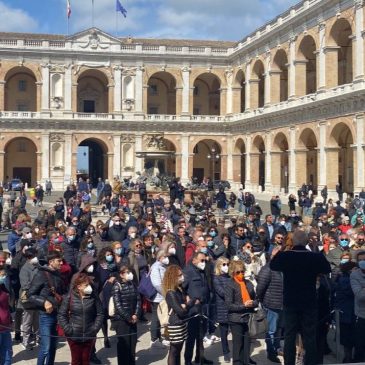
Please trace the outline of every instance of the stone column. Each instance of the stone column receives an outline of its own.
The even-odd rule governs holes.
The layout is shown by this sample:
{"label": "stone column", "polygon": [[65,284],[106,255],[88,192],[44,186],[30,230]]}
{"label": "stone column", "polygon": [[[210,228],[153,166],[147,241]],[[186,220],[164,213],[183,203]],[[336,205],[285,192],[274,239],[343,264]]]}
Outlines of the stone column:
{"label": "stone column", "polygon": [[107,113],[113,113],[114,111],[114,84],[110,84],[106,87],[108,87],[108,100]]}
{"label": "stone column", "polygon": [[5,166],[5,151],[0,151],[0,181],[3,185],[6,175]]}
{"label": "stone column", "polygon": [[[308,183],[307,178],[307,150],[305,149],[296,149],[295,152],[295,160],[296,164],[299,168],[300,165],[300,168],[296,169],[293,175],[295,175],[298,186],[299,187],[304,183]],[[296,193],[297,188],[296,190],[295,188],[293,193],[297,194]]]}
{"label": "stone column", "polygon": [[341,47],[335,46],[329,46],[325,48],[326,64],[326,88],[328,89],[334,87],[338,85],[338,52],[340,48]]}
{"label": "stone column", "polygon": [[265,152],[266,153],[265,158],[265,191],[270,192],[272,189],[272,182],[271,178],[272,174],[271,169],[272,171],[272,165],[271,156],[272,146],[271,133],[266,133],[266,137]]}
{"label": "stone column", "polygon": [[296,166],[301,166],[300,170],[301,169],[307,165],[299,165],[301,164],[296,165],[296,132],[295,127],[291,127],[293,128],[290,128],[289,143],[289,172],[288,170],[289,176],[289,184],[288,189],[289,193],[291,193],[296,194],[297,186],[298,183],[296,179]]}
{"label": "stone column", "polygon": [[66,133],[65,134],[65,146],[64,144],[65,149],[64,154],[65,152],[64,167],[64,185],[66,185],[70,184],[70,181],[73,176],[72,175],[72,133],[68,132]]}
{"label": "stone column", "polygon": [[45,180],[49,179],[50,175],[50,155],[51,157],[50,148],[50,142],[49,138],[50,136],[49,132],[47,133],[42,133],[41,138],[42,138],[41,142],[42,150],[42,171],[41,176],[42,182],[45,182]]}
{"label": "stone column", "polygon": [[191,68],[185,65],[182,69],[182,81],[183,85],[182,96],[182,105],[181,114],[189,114],[190,112],[190,74]]}
{"label": "stone column", "polygon": [[5,87],[6,81],[2,80],[0,80],[0,111],[4,111],[5,109]]}
{"label": "stone column", "polygon": [[226,102],[226,114],[232,114],[233,110],[233,99],[232,84],[233,70],[229,69],[228,68],[225,72],[227,82],[226,97],[225,104]]}
{"label": "stone column", "polygon": [[280,96],[281,92],[280,85],[280,80],[282,72],[281,70],[272,70],[271,72],[270,70],[270,75],[269,77],[271,82],[271,88],[270,92],[271,96],[271,101],[274,105],[275,104],[280,102]]}
{"label": "stone column", "polygon": [[77,89],[78,85],[77,83],[73,83],[72,86],[72,104],[71,108],[74,113],[78,112],[78,106]]}
{"label": "stone column", "polygon": [[306,60],[296,60],[295,63],[295,95],[298,97],[306,95],[307,91],[306,72],[307,65],[308,61]]}
{"label": "stone column", "polygon": [[249,79],[251,96],[250,101],[250,107],[253,109],[257,109],[259,104],[259,94],[258,96],[259,90],[259,84],[260,80],[258,79],[251,79],[250,81]]}
{"label": "stone column", "polygon": [[138,113],[143,113],[143,74],[144,68],[140,66],[139,66],[136,71],[135,84],[135,111]]}
{"label": "stone column", "polygon": [[289,61],[288,59],[289,65],[288,69],[289,89],[289,99],[295,97],[296,93],[296,68],[295,64],[296,50],[296,36],[294,36],[290,38],[289,43]]}
{"label": "stone column", "polygon": [[188,182],[190,177],[189,174],[189,136],[185,134],[181,136],[181,170],[180,174],[182,183],[184,184]]}
{"label": "stone column", "polygon": [[[227,136],[227,142],[226,140],[227,148],[227,156],[226,160],[227,166],[226,165],[227,176],[226,178],[232,185],[234,181],[234,175],[233,171],[234,167],[233,162],[233,140],[232,136]],[[241,165],[239,160],[239,162],[239,168]]]}
{"label": "stone column", "polygon": [[111,182],[112,181],[114,176],[113,175],[114,157],[114,153],[112,152],[108,152],[107,154],[107,158],[108,174],[108,178]]}
{"label": "stone column", "polygon": [[[142,145],[142,135],[140,134],[136,134],[135,137],[135,153],[137,152],[141,152],[143,148]],[[135,159],[135,172],[140,172],[142,173],[144,169],[143,166],[143,158],[137,157]]]}
{"label": "stone column", "polygon": [[[71,182],[77,182],[77,152],[72,152],[72,161],[71,166],[72,164],[71,177]],[[105,163],[104,155],[102,156],[104,160]]]}
{"label": "stone column", "polygon": [[245,86],[245,111],[249,111],[251,108],[251,86],[250,82],[251,76],[251,62],[249,62],[246,64],[245,81],[246,79]]}
{"label": "stone column", "polygon": [[121,105],[122,97],[122,84],[121,67],[119,66],[115,66],[114,69],[114,112],[116,113],[120,113],[122,109],[122,103]]}
{"label": "stone column", "polygon": [[[251,152],[248,157],[251,161],[250,166],[250,170],[248,176],[250,176],[250,181],[251,189],[258,190],[259,184],[260,183],[259,179],[259,175],[260,167],[259,169],[260,163],[260,157],[261,153],[253,153]],[[246,190],[249,188],[245,186]]]}
{"label": "stone column", "polygon": [[266,68],[265,66],[266,71],[264,75],[264,105],[270,105],[271,101],[271,80],[270,76],[271,70],[271,54],[268,50],[266,60]]}
{"label": "stone column", "polygon": [[[182,159],[182,155],[180,154],[175,153],[175,176],[180,177],[181,177],[181,169]],[[167,161],[166,162],[167,164]]]}
{"label": "stone column", "polygon": [[326,123],[327,122],[323,121],[319,123],[320,132],[319,139],[319,147],[318,180],[318,191],[322,190],[325,185],[327,185],[327,163],[325,147],[326,145],[326,138],[327,128]]}
{"label": "stone column", "polygon": [[[281,188],[281,156],[283,152],[281,151],[271,151],[271,179],[272,191],[276,193],[279,193]],[[267,189],[266,186],[268,184],[265,184],[265,190]]]}
{"label": "stone column", "polygon": [[326,58],[325,53],[326,41],[325,37],[326,25],[325,23],[321,23],[318,27],[319,33],[319,43],[320,41],[319,49],[317,53],[317,89],[320,91],[326,88]]}
{"label": "stone column", "polygon": [[113,134],[114,152],[113,171],[113,177],[117,176],[120,177],[121,177],[121,137],[119,134],[115,134],[114,136]]}
{"label": "stone column", "polygon": [[[239,186],[241,183],[242,176],[241,175],[242,155],[240,154],[232,154],[232,167],[233,165],[232,172],[232,178],[233,184]],[[230,165],[229,159],[230,159],[228,156],[228,170],[229,168],[229,163]],[[229,170],[228,173],[229,175]]]}
{"label": "stone column", "polygon": [[64,80],[65,80],[64,85],[64,105],[65,111],[71,111],[72,109],[73,86],[72,83],[72,66],[70,65],[65,69]]}
{"label": "stone column", "polygon": [[226,114],[226,110],[227,92],[227,88],[220,88],[220,115],[224,115]]}
{"label": "stone column", "polygon": [[182,97],[183,91],[182,87],[177,87],[175,88],[176,92],[176,110],[175,114],[177,115],[181,115],[182,105]]}
{"label": "stone column", "polygon": [[335,193],[336,184],[338,184],[339,170],[339,162],[338,160],[340,148],[336,146],[337,147],[325,147],[326,157],[328,166],[330,166],[330,168],[326,170],[327,176],[327,184],[329,195],[331,194],[333,196]]}
{"label": "stone column", "polygon": [[36,90],[37,94],[36,101],[36,110],[37,112],[41,111],[42,105],[42,82],[36,82]]}
{"label": "stone column", "polygon": [[356,43],[353,52],[353,54],[355,50],[355,54],[353,56],[353,61],[355,62],[354,75],[354,80],[364,79],[364,39],[363,41],[364,14],[363,1],[355,1],[355,35]]}
{"label": "stone column", "polygon": [[232,87],[231,90],[232,97],[231,98],[232,102],[231,103],[231,112],[235,114],[240,113],[242,112],[241,107],[241,93],[242,87]]}
{"label": "stone column", "polygon": [[41,182],[42,172],[42,152],[36,152],[36,169],[37,167],[36,174],[36,183]]}
{"label": "stone column", "polygon": [[48,65],[42,65],[41,74],[42,72],[42,78],[41,99],[41,107],[42,111],[47,111],[49,110],[50,100],[50,72]]}
{"label": "stone column", "polygon": [[143,111],[146,115],[147,114],[149,113],[148,108],[148,91],[149,87],[146,83],[146,85],[143,85],[143,98],[142,96],[143,102]]}
{"label": "stone column", "polygon": [[364,167],[365,167],[364,144],[365,144],[364,137],[364,114],[359,114],[355,116],[356,125],[356,158],[357,164],[355,174],[356,178],[355,185],[355,192],[360,192],[362,188],[365,188]]}
{"label": "stone column", "polygon": [[[221,163],[220,176],[221,180],[228,180],[228,175],[227,177],[228,172],[227,163],[228,156],[226,155],[221,155],[220,158],[221,161],[219,162]],[[216,161],[212,161],[212,163],[216,163]],[[217,172],[217,169],[215,169],[215,172]],[[231,180],[232,182],[232,179]]]}
{"label": "stone column", "polygon": [[[247,134],[245,144],[246,148],[245,161],[245,190],[249,190],[252,189],[251,182],[251,141],[251,136]],[[256,167],[260,166],[257,163]]]}

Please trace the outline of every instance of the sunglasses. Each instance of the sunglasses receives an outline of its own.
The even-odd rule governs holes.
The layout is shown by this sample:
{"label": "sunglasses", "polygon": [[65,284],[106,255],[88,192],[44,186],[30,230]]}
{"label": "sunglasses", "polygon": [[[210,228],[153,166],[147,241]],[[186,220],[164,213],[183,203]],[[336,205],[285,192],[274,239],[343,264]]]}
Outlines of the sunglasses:
{"label": "sunglasses", "polygon": [[136,244],[135,247],[138,248],[138,247],[142,247],[142,245],[140,244]]}
{"label": "sunglasses", "polygon": [[280,236],[276,237],[276,238],[281,240],[282,239],[284,238]]}
{"label": "sunglasses", "polygon": [[246,246],[246,248],[251,250],[253,247],[251,246]]}
{"label": "sunglasses", "polygon": [[222,266],[228,266],[228,263],[222,263]]}
{"label": "sunglasses", "polygon": [[236,271],[235,274],[242,274],[240,273],[244,274],[244,271],[242,270],[238,270],[240,271]]}
{"label": "sunglasses", "polygon": [[200,262],[203,263],[207,261],[205,259],[201,259]]}

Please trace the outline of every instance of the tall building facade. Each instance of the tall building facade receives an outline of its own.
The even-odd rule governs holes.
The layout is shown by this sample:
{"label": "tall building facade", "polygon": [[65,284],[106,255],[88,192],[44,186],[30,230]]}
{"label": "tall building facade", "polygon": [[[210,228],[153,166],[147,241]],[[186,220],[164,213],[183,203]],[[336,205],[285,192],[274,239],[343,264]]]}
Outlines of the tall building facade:
{"label": "tall building facade", "polygon": [[94,28],[70,36],[39,34],[0,33],[0,180],[18,176],[30,184],[51,179],[56,188],[61,189],[77,177],[80,147],[84,147],[91,179],[135,176],[136,172],[151,168],[164,174],[180,176],[184,183],[194,176],[201,180],[205,175],[229,181],[235,186],[242,184],[250,191],[295,192],[304,183],[312,182],[319,190],[326,184],[331,194],[339,182],[345,192],[356,192],[365,187],[364,164],[365,129],[364,22],[364,4],[362,0],[307,0],[298,4],[238,42],[118,38]]}

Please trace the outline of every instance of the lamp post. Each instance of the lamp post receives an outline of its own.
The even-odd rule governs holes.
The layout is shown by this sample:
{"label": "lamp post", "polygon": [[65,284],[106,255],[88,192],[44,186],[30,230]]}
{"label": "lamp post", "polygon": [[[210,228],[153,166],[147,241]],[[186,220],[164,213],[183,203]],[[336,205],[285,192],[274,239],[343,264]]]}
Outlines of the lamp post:
{"label": "lamp post", "polygon": [[213,146],[209,152],[209,154],[207,156],[208,159],[212,161],[213,166],[212,167],[212,179],[213,185],[214,187],[215,173],[215,162],[219,160],[220,156],[218,152],[217,151],[214,146]]}

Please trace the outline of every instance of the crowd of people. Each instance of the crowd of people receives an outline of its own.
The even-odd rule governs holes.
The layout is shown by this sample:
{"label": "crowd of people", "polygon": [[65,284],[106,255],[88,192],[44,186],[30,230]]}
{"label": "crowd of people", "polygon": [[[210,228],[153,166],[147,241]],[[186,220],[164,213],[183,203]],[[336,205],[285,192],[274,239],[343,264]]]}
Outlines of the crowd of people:
{"label": "crowd of people", "polygon": [[[285,365],[294,365],[298,354],[298,337],[303,344],[305,365],[323,364],[324,355],[329,352],[327,336],[335,309],[340,312],[340,340],[344,350],[344,362],[365,362],[365,217],[362,200],[358,197],[334,204],[329,200],[314,203],[313,194],[300,194],[297,200],[311,199],[311,206],[298,204],[295,195],[289,195],[290,214],[282,214],[280,197],[274,195],[270,202],[271,214],[264,214],[254,195],[241,189],[234,196],[226,194],[223,187],[189,197],[184,194],[184,188],[178,178],[171,182],[169,195],[149,195],[143,182],[138,186],[140,199],[132,202],[116,178],[112,184],[99,178],[94,206],[91,183],[81,179],[78,184],[69,186],[51,209],[39,209],[36,219],[31,218],[21,193],[12,206],[0,189],[2,223],[11,228],[5,245],[0,249],[0,365],[10,365],[12,360],[12,339],[29,351],[39,344],[37,365],[54,365],[58,338],[66,338],[70,348],[72,365],[102,364],[96,353],[95,342],[97,336],[102,337],[106,348],[111,348],[110,331],[117,337],[116,349],[118,365],[135,364],[139,322],[150,320],[151,348],[169,350],[167,365],[180,365],[182,356],[185,365],[214,363],[204,355],[204,348],[219,340],[224,361],[236,365],[256,365],[251,355],[250,335],[255,327],[255,314],[265,313],[266,331],[260,335],[265,340],[268,361],[279,364],[283,355]],[[102,208],[103,219],[93,219],[96,209]],[[235,214],[224,214],[229,207],[237,209]],[[232,335],[231,349],[228,340],[229,331]],[[8,210],[4,218],[4,204]]]}

